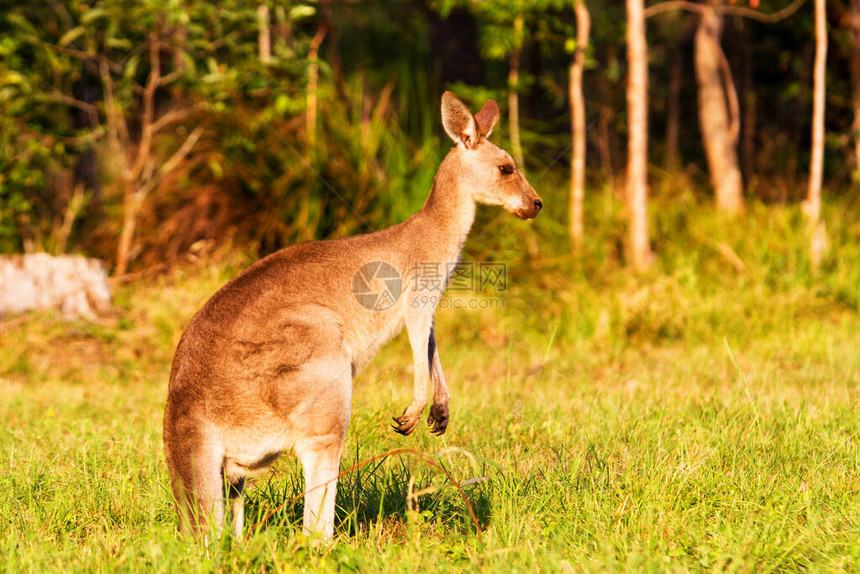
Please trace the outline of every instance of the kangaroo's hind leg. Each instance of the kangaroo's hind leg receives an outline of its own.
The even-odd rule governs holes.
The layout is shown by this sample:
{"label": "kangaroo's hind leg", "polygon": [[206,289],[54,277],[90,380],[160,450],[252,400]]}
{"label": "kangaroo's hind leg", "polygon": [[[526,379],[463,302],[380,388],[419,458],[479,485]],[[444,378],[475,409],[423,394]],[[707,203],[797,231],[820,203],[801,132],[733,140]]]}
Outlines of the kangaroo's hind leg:
{"label": "kangaroo's hind leg", "polygon": [[224,511],[223,448],[215,438],[201,431],[199,427],[186,419],[181,422],[171,417],[171,410],[168,405],[168,411],[165,420],[165,432],[168,462],[173,490],[180,518],[180,529],[184,532],[191,531],[196,535],[205,539],[210,522],[220,528],[223,524]]}
{"label": "kangaroo's hind leg", "polygon": [[350,362],[344,357],[331,357],[326,360],[315,361],[303,369],[303,377],[312,377],[313,391],[296,411],[293,418],[298,431],[294,449],[303,467],[305,482],[305,501],[303,517],[303,529],[308,534],[319,534],[328,539],[334,535],[335,502],[338,473],[343,444],[349,421],[352,392],[352,370]]}
{"label": "kangaroo's hind leg", "polygon": [[306,440],[296,446],[304,470],[305,486],[305,494],[303,518],[303,530],[307,535],[320,534],[326,539],[332,538],[334,531],[335,505],[338,474],[343,442],[342,438],[335,436],[324,436]]}

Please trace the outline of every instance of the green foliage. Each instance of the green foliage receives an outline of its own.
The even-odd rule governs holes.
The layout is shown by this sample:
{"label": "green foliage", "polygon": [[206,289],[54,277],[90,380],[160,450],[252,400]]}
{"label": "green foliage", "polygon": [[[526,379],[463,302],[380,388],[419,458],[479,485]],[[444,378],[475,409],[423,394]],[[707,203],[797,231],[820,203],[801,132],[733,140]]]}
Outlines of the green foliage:
{"label": "green foliage", "polygon": [[[348,52],[357,72],[344,76],[322,59],[318,93],[321,140],[313,155],[306,147],[305,109],[308,99],[308,55],[311,39],[325,21],[316,2],[280,3],[271,10],[272,59],[262,63],[258,56],[258,2],[239,1],[224,4],[105,1],[94,5],[68,1],[48,11],[34,5],[13,8],[6,19],[2,66],[0,161],[4,167],[0,187],[0,250],[20,251],[23,231],[36,220],[52,222],[61,217],[71,193],[69,182],[81,151],[93,148],[97,153],[104,191],[89,222],[86,246],[93,253],[111,257],[125,207],[123,166],[133,165],[146,112],[142,95],[151,72],[148,49],[153,33],[159,43],[161,75],[168,78],[158,90],[154,120],[171,120],[155,137],[152,160],[164,163],[196,125],[206,126],[205,136],[176,172],[163,179],[143,207],[138,263],[171,260],[203,241],[220,244],[227,234],[267,252],[296,241],[354,232],[367,226],[360,220],[390,221],[404,218],[422,203],[439,158],[437,119],[426,113],[427,106],[438,106],[424,76],[411,74],[421,53],[401,49],[421,31],[414,9],[399,10],[404,17],[402,29],[380,24],[380,9],[361,12],[361,30],[376,37],[371,49]],[[401,47],[396,75],[377,65],[386,44]],[[81,101],[80,91],[89,85],[93,102]],[[345,40],[351,40],[347,25],[337,24]],[[75,114],[88,116],[82,127]],[[111,117],[112,105],[122,117]]]}
{"label": "green foliage", "polygon": [[[85,185],[85,201],[70,231],[68,248],[112,260],[125,212],[125,170],[140,150],[145,114],[143,93],[151,71],[147,45],[156,37],[162,74],[168,78],[155,92],[154,120],[167,118],[155,136],[148,169],[153,188],[144,201],[132,252],[137,268],[175,261],[194,251],[238,244],[263,254],[296,241],[363,231],[405,218],[420,205],[447,144],[439,127],[438,96],[451,87],[476,106],[491,96],[506,108],[508,60],[513,51],[520,51],[521,137],[530,174],[567,166],[570,145],[567,73],[576,28],[572,2],[560,0],[438,0],[428,4],[414,0],[375,0],[361,4],[292,0],[279,3],[123,0],[10,3],[0,23],[0,252],[60,248],[56,230],[69,218],[79,186]],[[751,62],[752,91],[741,104],[756,101],[753,144],[755,156],[747,182],[749,195],[788,203],[801,197],[805,175],[811,56],[811,11],[803,9],[786,21],[770,25],[727,18],[723,42],[740,90],[746,62]],[[624,5],[588,2],[593,24],[585,86],[591,182],[603,182],[624,163],[625,105]],[[832,42],[828,73],[827,176],[841,192],[856,173],[850,71],[853,33],[842,18],[831,22]],[[652,157],[660,157],[668,95],[668,68],[672,53],[689,54],[693,15],[678,11],[649,19]],[[475,63],[486,79],[480,87],[459,82],[442,86],[441,44],[465,39],[439,37],[439,27],[456,12],[465,16],[477,44]],[[703,159],[696,124],[694,73],[686,59],[681,94],[681,153],[688,176],[704,184]],[[205,129],[203,137],[170,175],[156,173],[199,125]],[[259,61],[259,7],[268,6],[272,59]],[[311,39],[325,33],[318,52],[319,82],[309,93]],[[308,149],[307,104],[317,98],[316,149]],[[507,122],[502,121],[493,136],[506,147]],[[779,2],[763,2],[763,13],[782,7]],[[832,14],[848,10],[839,2]]]}
{"label": "green foliage", "polygon": [[0,252],[13,252],[22,250],[20,227],[31,210],[31,204],[28,198],[27,188],[40,185],[45,162],[50,154],[49,149],[35,143],[31,144],[31,158],[9,161],[19,153],[13,139],[18,136],[14,124],[4,117],[0,122],[0,174]]}

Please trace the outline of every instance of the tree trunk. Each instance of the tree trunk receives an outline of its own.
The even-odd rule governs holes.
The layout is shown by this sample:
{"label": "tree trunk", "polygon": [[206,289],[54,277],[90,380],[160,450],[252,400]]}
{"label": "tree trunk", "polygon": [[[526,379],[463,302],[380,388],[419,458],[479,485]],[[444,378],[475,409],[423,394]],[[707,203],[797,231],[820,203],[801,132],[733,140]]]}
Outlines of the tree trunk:
{"label": "tree trunk", "polygon": [[757,99],[753,81],[754,77],[752,43],[750,36],[750,26],[741,20],[739,24],[740,40],[740,50],[742,58],[741,71],[740,97],[743,117],[741,124],[741,158],[742,176],[745,181],[750,182],[754,176],[755,170],[755,144],[757,117]]}
{"label": "tree trunk", "polygon": [[509,127],[513,157],[520,170],[525,173],[524,159],[520,139],[519,100],[518,93],[519,81],[520,58],[523,36],[524,19],[522,15],[517,15],[514,20],[515,49],[511,52],[508,80]]}
{"label": "tree trunk", "polygon": [[627,30],[627,44],[629,68],[629,76],[627,94],[628,116],[628,160],[626,190],[626,198],[629,222],[629,248],[630,260],[636,270],[643,270],[649,266],[653,258],[649,239],[647,209],[648,192],[647,179],[648,95],[647,46],[645,34],[644,0],[626,0],[628,25]]}
{"label": "tree trunk", "polygon": [[610,136],[610,127],[615,111],[608,108],[605,108],[600,117],[598,122],[598,126],[597,142],[600,159],[601,170],[604,175],[604,185],[611,190],[615,191],[615,175],[612,160],[612,156]]}
{"label": "tree trunk", "polygon": [[306,107],[306,147],[307,161],[312,164],[316,161],[316,146],[318,102],[319,69],[318,58],[319,48],[326,34],[326,26],[320,25],[314,37],[311,42],[308,58],[308,79]]}
{"label": "tree trunk", "polygon": [[271,58],[271,45],[270,22],[270,17],[269,6],[262,4],[257,7],[257,17],[259,30],[258,35],[258,49],[260,62],[264,64],[268,63]]}
{"label": "tree trunk", "polygon": [[123,275],[127,271],[139,214],[145,194],[138,183],[142,180],[148,180],[151,175],[153,167],[150,156],[154,133],[153,126],[155,111],[155,95],[161,81],[160,32],[154,30],[149,33],[148,46],[150,70],[143,93],[142,102],[141,133],[140,140],[134,160],[123,174],[124,201],[123,222],[117,246],[115,275]]}
{"label": "tree trunk", "polygon": [[131,252],[139,214],[143,204],[143,198],[139,192],[133,191],[125,194],[123,206],[123,221],[117,247],[116,265],[115,274],[118,276],[124,275],[127,271],[130,260]]}
{"label": "tree trunk", "polygon": [[813,268],[817,268],[820,264],[825,245],[824,230],[820,222],[821,199],[824,151],[824,129],[826,60],[828,44],[826,20],[826,0],[815,0],[815,30],[816,42],[813,77],[813,117],[810,174],[806,208],[811,232],[810,259]]}
{"label": "tree trunk", "polygon": [[[328,55],[327,62],[332,72],[340,96],[344,96],[346,91],[346,81],[343,73],[339,47],[339,31],[336,26],[336,22],[334,16],[334,0],[323,0],[321,4],[323,20],[327,31],[326,35],[328,47],[327,51]],[[349,15],[349,9],[348,5],[344,5],[344,9]]]}
{"label": "tree trunk", "polygon": [[[101,214],[101,184],[99,180],[99,160],[95,146],[86,143],[78,154],[75,170],[75,181],[83,183],[86,190],[90,191],[92,195],[89,204],[89,216],[95,219]],[[73,93],[75,98],[91,106],[96,104],[100,95],[100,87],[98,81],[98,77],[91,72],[89,66],[90,62],[86,62],[81,68],[81,74],[79,79],[73,86]],[[73,128],[84,132],[95,130],[98,126],[98,120],[78,107],[72,117]]]}
{"label": "tree trunk", "polygon": [[670,76],[667,101],[665,167],[666,171],[670,174],[676,173],[680,167],[679,129],[680,115],[680,98],[683,76],[683,54],[680,35],[676,35],[674,47],[670,56],[670,66],[669,70]]}
{"label": "tree trunk", "polygon": [[590,16],[584,0],[575,3],[576,26],[577,30],[576,49],[570,66],[569,87],[569,94],[571,110],[571,129],[572,145],[569,214],[570,236],[574,252],[578,254],[581,249],[584,237],[583,211],[586,159],[586,133],[585,106],[582,85],[584,67],[590,32]]}
{"label": "tree trunk", "polygon": [[850,59],[851,80],[852,88],[852,102],[854,118],[853,121],[853,133],[855,156],[855,172],[858,180],[860,180],[860,0],[850,0],[850,20],[853,31],[853,45],[851,50]]}
{"label": "tree trunk", "polygon": [[[727,62],[720,45],[722,19],[710,5],[703,10],[695,37],[694,61],[698,86],[699,114],[703,140],[711,181],[715,191],[717,207],[723,211],[736,212],[743,209],[742,179],[737,154],[737,145],[739,122],[737,115],[737,99]],[[734,110],[734,116],[730,112],[730,105]]]}
{"label": "tree trunk", "polygon": [[[607,195],[613,196],[616,192],[615,175],[613,157],[617,155],[619,143],[612,138],[618,133],[614,127],[617,111],[616,106],[617,92],[614,86],[601,74],[597,74],[593,79],[597,93],[597,100],[594,104],[600,114],[597,121],[597,130],[594,136],[600,162],[600,171],[603,176],[602,186],[611,192]],[[610,49],[605,57],[608,62],[617,62],[618,59],[614,49]]]}

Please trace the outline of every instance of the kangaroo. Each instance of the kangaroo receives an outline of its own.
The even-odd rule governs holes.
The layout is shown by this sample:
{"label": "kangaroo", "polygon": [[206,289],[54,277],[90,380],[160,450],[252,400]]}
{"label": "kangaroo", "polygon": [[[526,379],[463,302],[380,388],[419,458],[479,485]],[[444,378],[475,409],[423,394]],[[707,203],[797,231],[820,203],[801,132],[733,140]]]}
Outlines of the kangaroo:
{"label": "kangaroo", "polygon": [[[422,264],[430,263],[447,272],[453,270],[474,219],[476,203],[502,206],[521,219],[535,218],[543,206],[540,198],[516,167],[510,155],[487,140],[500,112],[496,102],[489,99],[475,116],[453,92],[442,96],[441,113],[445,131],[456,144],[442,161],[424,206],[406,221],[375,233],[294,245],[258,261],[219,290],[191,320],[179,342],[172,365],[164,419],[164,443],[181,530],[204,535],[210,520],[221,526],[228,501],[234,534],[241,537],[243,522],[243,489],[247,475],[267,469],[283,450],[293,449],[302,464],[305,483],[303,531],[329,539],[333,536],[336,486],[343,443],[349,422],[354,378],[381,346],[406,327],[413,355],[414,385],[412,401],[395,421],[394,430],[406,436],[414,431],[427,404],[432,381],[433,401],[427,422],[434,434],[444,434],[449,420],[449,394],[433,330],[435,306],[446,284],[416,281]],[[373,292],[382,288],[384,299]]]}

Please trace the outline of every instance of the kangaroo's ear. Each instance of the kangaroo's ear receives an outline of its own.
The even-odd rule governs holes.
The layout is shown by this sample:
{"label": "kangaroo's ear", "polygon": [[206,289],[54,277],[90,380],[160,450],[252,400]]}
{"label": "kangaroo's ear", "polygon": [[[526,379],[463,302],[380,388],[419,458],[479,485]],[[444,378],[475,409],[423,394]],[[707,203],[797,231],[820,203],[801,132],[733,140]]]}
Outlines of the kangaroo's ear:
{"label": "kangaroo's ear", "polygon": [[495,124],[498,120],[500,116],[499,106],[495,100],[489,99],[475,116],[475,118],[480,135],[484,137],[489,137]]}
{"label": "kangaroo's ear", "polygon": [[446,91],[442,97],[441,109],[442,121],[445,130],[455,143],[469,149],[473,148],[477,143],[479,135],[475,119],[466,105],[452,92]]}

